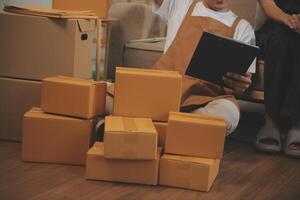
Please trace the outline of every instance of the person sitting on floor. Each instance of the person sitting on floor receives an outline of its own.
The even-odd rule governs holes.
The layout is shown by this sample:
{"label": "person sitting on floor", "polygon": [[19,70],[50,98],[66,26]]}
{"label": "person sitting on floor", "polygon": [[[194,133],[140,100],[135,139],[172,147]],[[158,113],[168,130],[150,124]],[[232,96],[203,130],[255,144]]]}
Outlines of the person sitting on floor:
{"label": "person sitting on floor", "polygon": [[[300,45],[300,0],[259,0],[262,7],[269,18],[270,18],[257,33],[257,42],[262,50],[263,58],[265,61],[265,96],[266,118],[265,126],[261,128],[256,139],[255,145],[258,150],[270,153],[278,153],[283,150],[288,155],[300,158],[300,81],[299,77],[300,71],[300,59],[299,55]],[[288,134],[283,145],[282,143],[283,134],[280,133],[279,127],[285,126],[288,124]]]}
{"label": "person sitting on floor", "polygon": [[[178,71],[184,75],[190,61],[200,38],[201,38],[203,31],[209,32],[218,35],[229,37],[255,46],[255,35],[252,26],[245,20],[240,18],[229,9],[229,0],[206,0],[195,2],[192,0],[154,0],[153,8],[155,13],[161,16],[167,23],[167,35],[165,47],[165,52],[161,58],[154,64],[153,68],[157,69]],[[233,133],[239,123],[240,113],[238,105],[233,95],[244,93],[251,84],[251,74],[256,72],[256,61],[254,61],[245,75],[241,75],[228,72],[224,78],[224,82],[228,89],[205,81],[184,76],[183,81],[182,106],[182,111],[206,115],[213,115],[223,117],[227,126],[227,134]]]}

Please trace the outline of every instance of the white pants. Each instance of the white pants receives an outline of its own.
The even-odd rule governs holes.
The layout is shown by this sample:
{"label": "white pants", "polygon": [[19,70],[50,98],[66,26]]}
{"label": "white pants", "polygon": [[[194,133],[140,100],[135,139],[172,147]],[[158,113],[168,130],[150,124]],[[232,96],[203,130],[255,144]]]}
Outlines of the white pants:
{"label": "white pants", "polygon": [[[226,124],[227,132],[226,130],[226,135],[230,134],[235,130],[238,125],[240,117],[240,113],[239,110],[236,105],[232,102],[226,99],[219,99],[213,101],[209,103],[204,107],[199,108],[191,112],[194,113],[203,115],[207,115],[218,116],[224,118]],[[111,115],[113,111],[113,99],[111,96],[107,95],[106,102],[106,113],[107,115]]]}

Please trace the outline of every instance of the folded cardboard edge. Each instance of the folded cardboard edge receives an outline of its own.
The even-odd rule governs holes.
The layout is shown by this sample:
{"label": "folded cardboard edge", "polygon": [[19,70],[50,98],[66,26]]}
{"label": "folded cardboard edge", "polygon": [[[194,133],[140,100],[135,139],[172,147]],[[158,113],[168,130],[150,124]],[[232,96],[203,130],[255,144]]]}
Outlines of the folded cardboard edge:
{"label": "folded cardboard edge", "polygon": [[213,123],[213,124],[217,124],[223,126],[225,126],[225,122],[223,118],[222,117],[214,116],[203,115],[188,113],[176,112],[172,112],[172,110],[169,114],[169,121],[176,120],[177,122],[177,120],[190,122],[190,120],[196,120]]}
{"label": "folded cardboard edge", "polygon": [[[157,132],[151,119],[149,118],[132,118],[128,117],[112,116],[106,116],[105,119],[105,132],[129,132],[138,133],[157,134]],[[141,130],[136,124],[140,122],[142,122],[148,125],[149,126],[145,127],[145,131]]]}
{"label": "folded cardboard edge", "polygon": [[[89,155],[102,156],[104,157],[104,143],[102,142],[95,142],[93,146],[88,150],[87,154]],[[160,154],[161,156],[162,149],[161,147],[157,147],[157,153],[158,155],[155,160],[159,160],[160,158]],[[148,161],[154,161],[152,160],[145,160]]]}
{"label": "folded cardboard edge", "polygon": [[32,118],[36,118],[53,119],[58,119],[71,121],[86,122],[90,122],[95,120],[93,119],[85,119],[70,117],[62,115],[58,115],[50,113],[43,112],[42,108],[34,107],[32,108],[24,114],[24,117],[27,118],[27,117]]}
{"label": "folded cardboard edge", "polygon": [[162,159],[177,161],[188,162],[198,164],[205,164],[211,166],[216,162],[218,162],[219,159],[215,159],[201,158],[195,157],[183,156],[167,154],[164,154],[162,157]]}
{"label": "folded cardboard edge", "polygon": [[61,76],[56,76],[52,77],[48,77],[43,79],[42,81],[45,82],[51,82],[66,83],[71,84],[88,85],[93,85],[106,84],[106,82],[102,81],[96,81],[89,79],[82,79],[73,77]]}
{"label": "folded cardboard edge", "polygon": [[117,67],[116,69],[116,73],[124,73],[133,74],[131,73],[145,75],[145,74],[154,75],[162,75],[167,76],[180,78],[182,77],[179,72],[175,71],[158,70],[154,69],[146,69],[138,68],[140,69],[135,68],[125,67]]}

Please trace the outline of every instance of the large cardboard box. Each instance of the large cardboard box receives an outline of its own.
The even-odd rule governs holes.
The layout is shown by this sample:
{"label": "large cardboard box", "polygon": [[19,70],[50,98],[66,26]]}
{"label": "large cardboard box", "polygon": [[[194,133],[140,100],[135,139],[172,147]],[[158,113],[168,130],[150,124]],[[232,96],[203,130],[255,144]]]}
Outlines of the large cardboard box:
{"label": "large cardboard box", "polygon": [[110,0],[53,0],[53,8],[57,9],[81,11],[79,10],[91,10],[95,11],[95,12],[99,18],[107,18],[108,14],[109,4],[110,6]]}
{"label": "large cardboard box", "polygon": [[43,111],[51,113],[59,114],[76,117],[85,118],[89,119],[94,117],[103,115],[105,111],[106,95],[106,91],[107,87],[105,82],[98,82],[91,80],[86,80],[75,78],[66,77],[60,76],[55,77],[50,77],[43,80],[42,85],[42,92],[41,107]]}
{"label": "large cardboard box", "polygon": [[140,160],[129,160],[107,159],[104,156],[104,147],[103,143],[96,142],[94,146],[89,150],[87,154],[86,171],[86,179],[108,181],[120,182],[153,185],[157,185],[158,181],[159,162],[160,154],[160,149],[158,149],[157,156],[156,160],[148,160],[144,161]]}
{"label": "large cardboard box", "polygon": [[38,108],[34,108],[24,115],[23,128],[22,161],[42,162],[66,164],[84,165],[86,160],[86,154],[94,140],[94,134],[95,120],[86,120],[55,115],[44,113]]}
{"label": "large cardboard box", "polygon": [[24,113],[30,109],[35,106],[40,106],[41,86],[41,82],[37,81],[23,80],[0,77],[0,93],[1,91],[0,98],[0,139],[3,139],[15,141],[22,141],[22,124]]}
{"label": "large cardboard box", "polygon": [[168,123],[164,122],[153,122],[154,125],[157,131],[158,137],[158,146],[162,148],[164,151],[166,138],[167,131],[167,127]]}
{"label": "large cardboard box", "polygon": [[79,77],[80,78],[91,78],[93,35],[95,27],[95,20],[73,19],[55,19],[51,18],[16,14],[4,12],[0,14],[0,25],[1,29],[0,34],[0,76],[37,80],[41,80],[46,77],[59,75]]}
{"label": "large cardboard box", "polygon": [[159,184],[162,185],[170,186],[188,189],[204,191],[208,192],[213,184],[219,172],[219,168],[220,160],[216,159],[207,159],[192,157],[188,157],[172,155],[165,155],[161,157],[160,166],[160,173]]}
{"label": "large cardboard box", "polygon": [[153,160],[157,158],[157,132],[155,128],[151,119],[145,118],[132,118],[112,116],[105,117],[104,151],[104,155],[106,158],[117,159],[122,159],[145,160]]}
{"label": "large cardboard box", "polygon": [[216,159],[217,158],[222,158],[225,140],[226,126],[223,118],[216,117],[199,115],[195,114],[170,112],[170,114],[167,131],[165,152],[169,154],[173,154],[191,156],[199,157]]}
{"label": "large cardboard box", "polygon": [[150,118],[156,121],[167,121],[169,112],[172,111],[179,111],[180,106],[182,83],[182,76],[177,72],[154,70],[144,69],[122,68],[118,67],[116,70],[116,76],[114,94],[114,109],[113,114],[118,116],[135,117],[141,117]]}

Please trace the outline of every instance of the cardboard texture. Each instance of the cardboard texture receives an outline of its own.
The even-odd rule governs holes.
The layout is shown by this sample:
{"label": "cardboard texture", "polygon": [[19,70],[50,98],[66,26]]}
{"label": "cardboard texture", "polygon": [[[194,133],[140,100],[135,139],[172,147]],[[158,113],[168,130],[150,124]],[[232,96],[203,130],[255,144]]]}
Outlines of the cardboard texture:
{"label": "cardboard texture", "polygon": [[57,9],[72,10],[91,10],[95,11],[95,12],[99,18],[107,18],[108,14],[109,4],[110,6],[110,0],[83,0],[53,0],[53,8]]}
{"label": "cardboard texture", "polygon": [[0,89],[1,93],[0,102],[0,139],[12,140],[13,141],[22,141],[22,124],[24,113],[30,109],[35,106],[40,106],[41,86],[41,81],[34,81],[14,79],[0,77]]}
{"label": "cardboard texture", "polygon": [[105,82],[98,82],[91,80],[86,80],[75,78],[66,77],[60,76],[55,77],[50,77],[43,80],[42,85],[42,93],[41,106],[43,111],[51,113],[59,114],[76,117],[85,118],[89,119],[98,116],[103,115],[105,111],[106,95],[106,87],[107,87]]}
{"label": "cardboard texture", "polygon": [[158,137],[158,146],[162,148],[164,151],[166,138],[167,131],[167,127],[168,123],[164,122],[153,122],[154,125],[157,131]]}
{"label": "cardboard texture", "polygon": [[86,179],[108,181],[120,182],[153,185],[157,185],[158,181],[159,161],[160,153],[160,149],[158,149],[157,156],[156,160],[149,160],[145,161],[137,160],[129,160],[107,159],[104,156],[104,144],[102,143],[96,142],[94,146],[89,150],[87,154],[86,173]]}
{"label": "cardboard texture", "polygon": [[43,162],[65,164],[84,165],[86,160],[86,154],[94,140],[94,130],[95,120],[85,120],[43,113],[39,108],[34,108],[24,115],[23,128],[22,161]]}
{"label": "cardboard texture", "polygon": [[104,151],[104,155],[106,158],[121,159],[147,160],[153,160],[157,158],[157,132],[155,128],[151,119],[143,118],[129,118],[123,117],[109,116],[105,118]]}
{"label": "cardboard texture", "polygon": [[182,113],[171,112],[170,114],[167,131],[165,153],[171,154],[191,156],[216,159],[222,158],[224,146],[225,139],[226,127],[225,123],[223,119],[218,117],[206,116],[194,114]]}
{"label": "cardboard texture", "polygon": [[43,17],[16,14],[4,12],[0,14],[0,25],[1,29],[0,34],[0,76],[37,80],[41,80],[47,77],[60,75],[76,77],[87,79],[91,77],[93,34],[95,27],[95,20],[73,19],[66,20]]}
{"label": "cardboard texture", "polygon": [[213,184],[218,174],[219,170],[220,160],[216,159],[205,159],[201,158],[189,157],[170,155],[165,155],[161,157],[160,169],[160,173],[159,184],[162,185],[177,187],[186,189],[190,189],[195,190],[204,191],[208,192]]}
{"label": "cardboard texture", "polygon": [[179,111],[182,85],[182,76],[177,72],[155,70],[124,68],[117,67],[116,72],[116,76],[114,92],[114,109],[113,114],[117,116],[138,117],[150,118],[155,121],[160,121],[164,122],[168,120],[169,111]]}
{"label": "cardboard texture", "polygon": [[54,9],[45,8],[41,7],[27,7],[9,6],[5,6],[4,9],[4,11],[9,12],[20,14],[38,16],[42,16],[56,18],[63,18],[72,19],[70,18],[77,19],[99,19],[93,11],[69,11]]}

